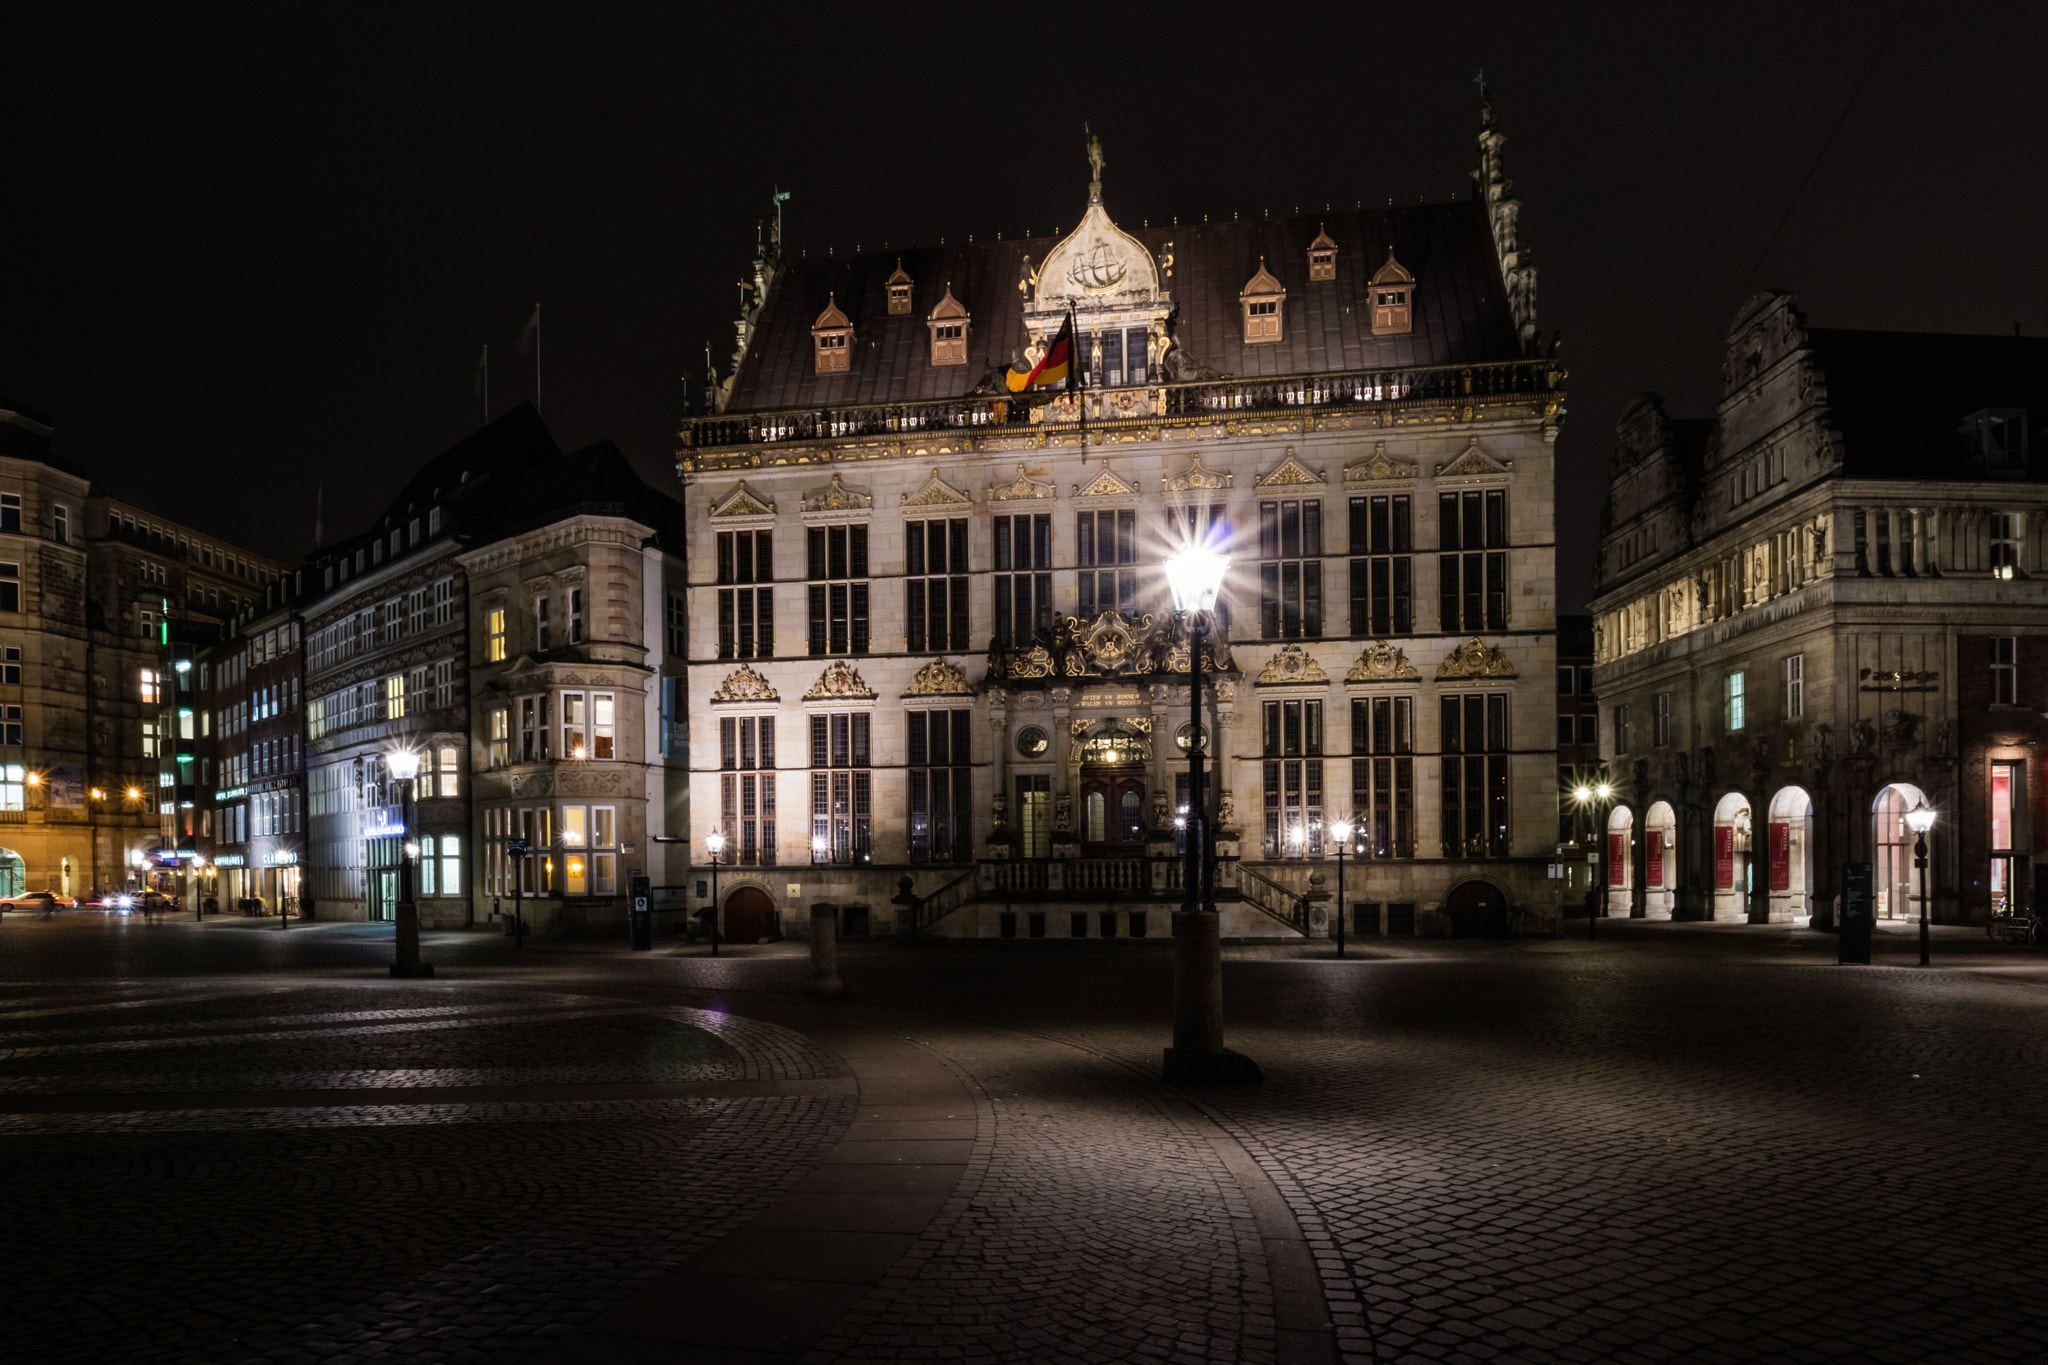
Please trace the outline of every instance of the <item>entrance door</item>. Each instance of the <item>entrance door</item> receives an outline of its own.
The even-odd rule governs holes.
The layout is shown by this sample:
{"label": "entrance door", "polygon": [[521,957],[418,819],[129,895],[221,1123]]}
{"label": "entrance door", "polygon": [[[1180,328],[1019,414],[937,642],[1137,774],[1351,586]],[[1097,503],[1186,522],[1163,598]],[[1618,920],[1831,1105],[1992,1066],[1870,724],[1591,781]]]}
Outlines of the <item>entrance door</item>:
{"label": "entrance door", "polygon": [[726,940],[738,943],[752,943],[773,934],[776,916],[774,904],[767,892],[755,887],[743,887],[733,891],[727,898],[724,904],[722,934]]}
{"label": "entrance door", "polygon": [[1507,898],[1499,889],[1486,882],[1470,881],[1455,888],[1448,897],[1447,910],[1452,921],[1454,935],[1459,938],[1504,937],[1507,931]]}
{"label": "entrance door", "polygon": [[1145,836],[1144,823],[1145,786],[1142,768],[1123,771],[1083,771],[1081,786],[1081,840],[1093,853],[1122,856],[1142,851]]}

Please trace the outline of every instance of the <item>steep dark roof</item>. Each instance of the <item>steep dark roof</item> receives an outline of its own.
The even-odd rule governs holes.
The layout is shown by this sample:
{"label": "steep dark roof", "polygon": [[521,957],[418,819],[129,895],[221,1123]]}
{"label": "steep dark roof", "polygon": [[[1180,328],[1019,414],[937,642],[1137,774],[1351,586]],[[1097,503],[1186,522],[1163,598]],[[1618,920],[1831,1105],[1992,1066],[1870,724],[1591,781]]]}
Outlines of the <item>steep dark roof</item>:
{"label": "steep dark roof", "polygon": [[[1229,376],[1275,375],[1514,359],[1519,353],[1494,244],[1481,204],[1463,201],[1410,207],[1313,214],[1290,218],[1147,229],[1118,224],[1157,257],[1172,242],[1175,269],[1166,286],[1179,308],[1173,335],[1191,357]],[[1011,364],[1025,342],[1018,283],[1025,254],[1042,264],[1060,237],[1022,239],[786,261],[775,279],[733,386],[727,412],[953,398],[971,391],[989,370]],[[1389,247],[1416,279],[1413,332],[1376,339],[1370,332],[1367,298],[1369,278],[1385,263]],[[1281,342],[1245,346],[1238,296],[1263,259],[1286,290]],[[926,320],[949,285],[971,314],[967,366],[931,366]],[[856,328],[847,373],[814,374],[811,328],[830,296]],[[1339,244],[1336,280],[1310,283],[1306,253],[1320,229]],[[888,315],[886,283],[899,261],[916,283],[910,315]]]}
{"label": "steep dark roof", "polygon": [[681,501],[647,486],[614,443],[607,439],[529,466],[518,480],[496,479],[464,508],[456,525],[458,535],[475,544],[501,539],[577,515],[624,516],[653,529],[663,547],[679,554],[684,544],[684,508]]}
{"label": "steep dark roof", "polygon": [[1844,473],[1851,477],[1978,477],[1984,470],[1969,463],[1976,453],[1962,448],[1954,435],[1963,418],[1985,408],[2026,409],[2032,436],[2030,478],[2048,478],[2048,440],[2044,440],[2044,419],[2048,419],[2048,338],[1820,329],[1806,333],[1825,380],[1831,423],[1843,433]]}

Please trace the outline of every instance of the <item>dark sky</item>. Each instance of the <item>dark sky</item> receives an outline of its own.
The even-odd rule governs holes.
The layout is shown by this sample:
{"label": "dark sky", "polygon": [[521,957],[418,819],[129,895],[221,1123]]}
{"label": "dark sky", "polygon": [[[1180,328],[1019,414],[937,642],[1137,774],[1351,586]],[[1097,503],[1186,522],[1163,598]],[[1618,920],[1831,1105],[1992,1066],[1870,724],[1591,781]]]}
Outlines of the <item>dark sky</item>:
{"label": "dark sky", "polygon": [[1657,389],[1683,414],[1707,413],[1718,394],[1718,357],[1706,354],[1746,281],[1796,290],[1816,324],[2048,334],[2040,64],[2048,52],[2048,6],[1914,1],[1771,251],[1758,257],[1899,12],[1892,0],[1835,4],[1189,6],[355,6],[11,7],[0,97],[0,394],[55,417],[62,450],[118,492],[287,560],[310,547],[319,477],[330,539],[360,528],[413,468],[476,425],[475,358],[490,343],[494,411],[531,394],[533,371],[514,346],[533,301],[544,303],[544,413],[565,445],[612,436],[651,480],[668,480],[685,373],[699,386],[706,340],[725,363],[738,291],[772,184],[790,188],[790,244],[816,249],[1072,224],[1085,198],[1082,119],[1105,138],[1109,210],[1124,220],[1470,195],[1478,67],[1491,81],[1540,274],[1539,321],[1562,332],[1573,375],[1560,481],[1563,607],[1582,602],[1610,429],[1633,391]]}

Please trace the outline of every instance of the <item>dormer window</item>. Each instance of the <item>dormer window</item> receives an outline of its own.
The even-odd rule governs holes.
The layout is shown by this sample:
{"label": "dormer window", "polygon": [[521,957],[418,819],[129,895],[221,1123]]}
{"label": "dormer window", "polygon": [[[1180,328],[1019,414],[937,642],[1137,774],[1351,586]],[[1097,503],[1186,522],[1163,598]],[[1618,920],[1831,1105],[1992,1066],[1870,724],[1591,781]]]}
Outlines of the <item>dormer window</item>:
{"label": "dormer window", "polygon": [[1372,278],[1369,288],[1371,303],[1371,330],[1374,335],[1406,334],[1412,331],[1412,303],[1414,288],[1413,276],[1397,262],[1390,248],[1387,261]]}
{"label": "dormer window", "polygon": [[828,295],[828,305],[812,325],[816,374],[843,373],[850,369],[850,352],[853,329],[848,317],[837,307],[832,295]]}
{"label": "dormer window", "polygon": [[912,296],[915,282],[903,269],[899,258],[897,267],[886,283],[887,293],[887,312],[893,316],[909,316],[912,312]]}
{"label": "dormer window", "polygon": [[934,366],[966,365],[967,361],[967,331],[970,314],[952,294],[949,281],[943,298],[928,319],[931,349],[930,363]]}
{"label": "dormer window", "polygon": [[1320,229],[1317,237],[1308,247],[1309,278],[1311,282],[1332,281],[1336,278],[1336,267],[1337,245],[1327,234],[1326,230]]}
{"label": "dormer window", "polygon": [[1245,344],[1275,343],[1282,339],[1282,306],[1286,291],[1266,268],[1262,256],[1258,270],[1240,293]]}

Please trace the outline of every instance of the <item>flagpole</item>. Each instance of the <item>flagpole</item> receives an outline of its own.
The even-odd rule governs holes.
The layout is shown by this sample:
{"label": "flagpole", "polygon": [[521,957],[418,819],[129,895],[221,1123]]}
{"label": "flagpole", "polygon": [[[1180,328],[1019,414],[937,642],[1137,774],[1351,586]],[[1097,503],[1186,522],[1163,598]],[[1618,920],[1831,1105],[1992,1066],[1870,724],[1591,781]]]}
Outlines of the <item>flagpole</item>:
{"label": "flagpole", "polygon": [[1085,465],[1088,453],[1085,398],[1085,384],[1082,379],[1082,369],[1083,349],[1074,310],[1070,302],[1068,326],[1070,338],[1070,348],[1068,382],[1070,390],[1075,392],[1081,442],[1081,461]]}

